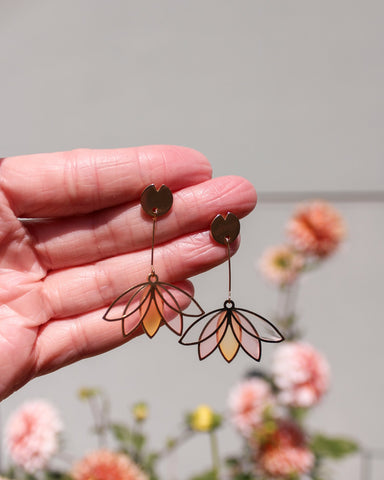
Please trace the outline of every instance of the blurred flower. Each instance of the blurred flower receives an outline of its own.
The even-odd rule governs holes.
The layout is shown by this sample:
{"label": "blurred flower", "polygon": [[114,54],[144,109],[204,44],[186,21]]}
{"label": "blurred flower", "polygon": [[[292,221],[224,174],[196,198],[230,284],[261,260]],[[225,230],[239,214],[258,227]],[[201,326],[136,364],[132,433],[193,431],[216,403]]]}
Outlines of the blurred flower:
{"label": "blurred flower", "polygon": [[32,473],[45,467],[51,457],[55,454],[58,449],[58,435],[62,428],[62,424],[57,412],[52,405],[45,401],[41,400],[34,400],[26,403],[10,417],[5,430],[5,443],[11,457],[14,462],[28,472]]}
{"label": "blurred flower", "polygon": [[91,388],[85,387],[80,389],[79,388],[78,395],[81,401],[82,400],[88,400],[100,394],[101,392],[101,390],[97,388]]}
{"label": "blurred flower", "polygon": [[279,399],[283,404],[296,407],[310,407],[317,404],[328,388],[330,379],[329,366],[326,360],[315,348],[308,344],[300,342],[291,342],[283,345],[276,349],[272,369],[273,378],[275,383],[280,390]]}
{"label": "blurred flower", "polygon": [[345,225],[341,216],[332,206],[325,202],[321,201],[315,201],[303,205],[299,207],[287,226],[287,232],[293,246],[304,253],[320,257],[325,257],[334,252],[345,236]]}
{"label": "blurred flower", "polygon": [[308,473],[311,469],[314,463],[314,457],[312,453],[306,445],[304,433],[300,430],[298,426],[287,420],[278,420],[276,429],[269,437],[268,441],[259,448],[257,456],[257,463],[266,474],[275,477],[286,477],[301,474]]}
{"label": "blurred flower", "polygon": [[134,418],[137,422],[142,422],[147,419],[149,412],[148,405],[144,402],[139,402],[134,405],[132,411]]}
{"label": "blurred flower", "polygon": [[274,404],[274,400],[270,386],[266,381],[260,378],[254,378],[246,380],[234,387],[230,393],[229,398],[230,417],[232,422],[239,431],[245,436],[249,436],[254,428],[258,427],[263,420],[263,416]]}
{"label": "blurred flower", "polygon": [[213,430],[221,424],[222,420],[221,416],[217,414],[212,410],[210,406],[206,405],[200,405],[190,414],[188,416],[188,423],[191,429],[197,431],[204,432],[208,432]]}
{"label": "blurred flower", "polygon": [[259,267],[262,273],[267,279],[276,284],[281,286],[292,283],[294,282],[304,265],[304,260],[303,256],[288,245],[280,245],[282,246],[270,247],[265,251],[260,260]]}
{"label": "blurred flower", "polygon": [[119,453],[115,453],[106,449],[100,449],[89,454],[77,463],[75,464],[71,473],[74,480],[148,480],[147,475],[126,455]]}

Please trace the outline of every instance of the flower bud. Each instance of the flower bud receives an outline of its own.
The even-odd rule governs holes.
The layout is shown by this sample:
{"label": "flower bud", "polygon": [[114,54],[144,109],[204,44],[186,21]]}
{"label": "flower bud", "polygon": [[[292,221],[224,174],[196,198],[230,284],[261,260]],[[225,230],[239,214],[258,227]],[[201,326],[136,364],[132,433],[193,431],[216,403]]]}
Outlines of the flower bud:
{"label": "flower bud", "polygon": [[143,402],[139,402],[134,405],[132,411],[134,418],[137,422],[142,422],[147,419],[149,412],[148,406],[147,404]]}
{"label": "flower bud", "polygon": [[209,432],[220,426],[222,420],[221,416],[217,414],[212,410],[210,406],[206,405],[199,405],[188,417],[188,422],[191,429],[196,431],[205,432]]}

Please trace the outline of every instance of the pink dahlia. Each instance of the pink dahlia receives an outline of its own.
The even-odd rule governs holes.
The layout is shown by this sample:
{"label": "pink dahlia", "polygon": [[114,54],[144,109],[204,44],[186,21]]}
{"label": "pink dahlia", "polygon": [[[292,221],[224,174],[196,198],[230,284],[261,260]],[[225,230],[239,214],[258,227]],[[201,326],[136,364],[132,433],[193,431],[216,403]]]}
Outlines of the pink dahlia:
{"label": "pink dahlia", "polygon": [[326,360],[315,348],[308,344],[300,342],[290,342],[276,348],[272,370],[274,381],[277,386],[280,390],[279,398],[282,403],[290,406],[299,407],[310,407],[318,403],[327,390],[329,386],[330,377],[329,366]]}
{"label": "pink dahlia", "polygon": [[28,472],[32,473],[45,467],[52,456],[58,451],[59,441],[58,435],[62,429],[62,424],[58,414],[54,407],[44,400],[34,400],[26,403],[10,417],[5,429],[5,442],[11,458],[14,462]]}
{"label": "pink dahlia", "polygon": [[257,459],[257,463],[264,473],[273,477],[286,477],[308,473],[314,465],[314,457],[306,444],[304,433],[300,430],[298,426],[286,420],[278,420],[276,429],[269,437],[267,442],[261,446],[258,452]]}
{"label": "pink dahlia", "polygon": [[147,476],[127,455],[110,451],[106,449],[99,449],[89,454],[77,463],[75,465],[71,473],[74,480],[148,480]]}
{"label": "pink dahlia", "polygon": [[325,257],[334,252],[345,236],[345,225],[341,216],[332,206],[325,202],[321,201],[315,201],[299,207],[287,226],[287,233],[294,247],[300,251],[307,254],[319,257]]}
{"label": "pink dahlia", "polygon": [[282,245],[283,246],[271,247],[265,251],[260,260],[259,266],[262,273],[266,278],[277,285],[282,286],[293,283],[304,265],[304,257],[290,246]]}
{"label": "pink dahlia", "polygon": [[230,417],[233,424],[243,435],[248,437],[256,427],[262,423],[264,412],[274,404],[274,400],[270,386],[265,380],[258,378],[254,378],[244,381],[232,389],[229,396],[229,401]]}

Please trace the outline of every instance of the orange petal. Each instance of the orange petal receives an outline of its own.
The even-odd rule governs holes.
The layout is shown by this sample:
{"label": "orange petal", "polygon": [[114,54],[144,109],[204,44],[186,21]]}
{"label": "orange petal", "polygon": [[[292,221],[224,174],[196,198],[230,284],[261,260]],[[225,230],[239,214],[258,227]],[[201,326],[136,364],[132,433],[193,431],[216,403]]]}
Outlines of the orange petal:
{"label": "orange petal", "polygon": [[[143,316],[142,321],[143,327],[149,337],[153,337],[159,328],[163,317],[163,303],[156,291],[155,292],[151,292],[146,301],[142,305],[140,309],[141,315]],[[153,287],[147,287],[149,288],[144,290],[142,299],[148,293],[148,289]]]}
{"label": "orange petal", "polygon": [[[235,322],[231,322],[229,319],[228,322],[224,322],[218,330],[216,336],[219,343],[219,348],[223,356],[228,363],[236,356],[240,346],[239,342],[237,338],[241,339],[241,327]],[[218,321],[218,326],[222,321],[222,316],[226,314],[224,311],[223,314],[219,316]],[[233,330],[234,328],[236,332],[236,337]]]}

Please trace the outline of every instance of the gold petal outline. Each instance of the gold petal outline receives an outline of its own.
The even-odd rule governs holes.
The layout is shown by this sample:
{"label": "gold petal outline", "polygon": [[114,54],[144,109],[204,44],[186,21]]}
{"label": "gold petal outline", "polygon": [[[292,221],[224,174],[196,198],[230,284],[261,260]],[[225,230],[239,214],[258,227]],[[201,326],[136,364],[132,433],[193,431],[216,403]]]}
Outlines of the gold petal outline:
{"label": "gold petal outline", "polygon": [[[134,286],[130,288],[124,292],[115,299],[108,308],[102,318],[107,321],[116,321],[121,320],[126,317],[130,315],[134,312],[131,312],[115,318],[108,318],[108,314],[112,309],[123,297],[136,289],[139,289],[133,295],[127,303],[123,311],[126,311],[127,307],[131,304],[132,299],[139,293],[147,286],[149,282],[145,282]],[[145,300],[140,302],[138,307],[133,311],[137,311]]]}
{"label": "gold petal outline", "polygon": [[[201,332],[200,335],[199,340],[191,342],[185,342],[186,337],[194,327],[200,323],[203,319],[212,315],[212,318],[209,318],[206,325],[216,316],[227,309],[225,308],[220,308],[204,314],[204,315],[199,318],[188,327],[179,341],[182,345],[196,345],[200,343],[202,341],[204,341],[209,338],[216,333],[219,327],[211,334],[207,337],[205,339],[201,340]],[[222,322],[220,325],[221,326]]]}
{"label": "gold petal outline", "polygon": [[[235,313],[239,314],[237,310],[232,314],[232,319],[233,317],[235,321],[240,327],[242,332],[244,332],[250,336],[256,341],[258,342],[259,352],[259,353],[257,358],[249,352],[247,348],[243,345],[243,339],[239,339],[237,335],[235,330],[233,328],[233,332],[243,351],[249,356],[255,360],[259,362],[261,358],[262,348],[262,344],[260,338],[255,335],[251,335],[248,331],[248,330],[243,327],[234,314]],[[244,316],[240,314],[243,318],[249,322],[251,326],[255,331],[257,333],[256,329],[255,328],[249,320]]]}
{"label": "gold petal outline", "polygon": [[[198,344],[198,351],[199,359],[202,360],[206,358],[214,352],[219,345],[224,336],[227,329],[228,323],[227,317],[229,312],[224,309],[220,309],[209,313],[214,313],[214,315],[210,318],[201,332],[199,339],[199,341],[194,343],[188,344],[182,343],[186,345]],[[206,355],[201,355],[201,346],[208,340],[213,336],[217,334],[217,333],[224,323],[226,323],[226,326],[222,335],[221,336],[220,340],[216,341],[214,348]],[[222,320],[213,332],[203,339],[202,338],[204,331],[210,323],[214,321],[225,311],[226,311],[225,315],[224,315]]]}
{"label": "gold petal outline", "polygon": [[[153,300],[162,322],[166,324],[171,331],[178,335],[182,335],[183,325],[183,316],[194,317],[198,317],[205,313],[197,301],[187,292],[169,283],[156,280],[141,283],[130,288],[117,297],[108,308],[102,318],[107,321],[113,321],[122,320],[122,333],[125,338],[133,333],[140,324],[143,324],[143,321],[149,310],[150,306]],[[180,328],[178,331],[170,325],[161,312],[157,302],[156,293],[169,308],[180,316]],[[170,289],[174,289],[187,297],[189,301],[193,303],[198,309],[200,313],[183,313],[178,301]],[[148,305],[137,324],[127,332],[125,332],[125,320],[140,309],[147,300],[150,295],[150,300]],[[108,314],[123,297],[134,291],[134,293],[125,305],[122,316],[114,318],[108,318]],[[148,291],[144,297],[134,309],[128,312],[130,306],[140,293],[144,291],[148,287]],[[153,335],[149,335],[144,325],[142,325],[146,334],[151,338],[158,332],[161,322]],[[173,306],[166,297],[165,293],[173,300],[174,304]]]}
{"label": "gold petal outline", "polygon": [[[244,330],[250,335],[258,339],[267,343],[278,343],[283,341],[284,337],[281,333],[270,321],[258,314],[252,311],[244,309],[238,308],[233,308],[233,311],[250,323],[255,330],[256,331],[256,335],[248,330],[248,329],[242,326],[236,317],[234,317],[236,322],[240,325],[243,330]],[[278,334],[280,338],[276,340],[263,337],[258,334],[255,326],[254,328],[253,322],[249,318],[245,316],[242,312],[253,315],[259,319],[265,322]]]}
{"label": "gold petal outline", "polygon": [[[177,313],[179,313],[187,317],[199,317],[205,314],[204,310],[202,308],[199,304],[194,298],[194,297],[184,290],[169,283],[165,282],[161,282],[157,281],[158,282],[152,282],[157,284],[161,288],[165,290],[173,299],[178,307],[178,310],[171,306],[163,296],[159,290],[157,291],[162,298],[165,304],[171,309]],[[169,290],[165,287],[171,288],[176,290],[180,293],[186,295],[191,302],[196,305],[200,312],[195,314],[187,313],[183,312],[180,307],[173,294],[171,294]]]}
{"label": "gold petal outline", "polygon": [[[203,360],[213,353],[220,344],[229,325],[238,343],[238,349],[230,361],[222,354],[224,358],[228,363],[234,359],[237,354],[240,346],[245,353],[256,361],[260,361],[262,349],[262,341],[269,343],[278,343],[284,340],[284,338],[280,331],[268,320],[260,315],[247,309],[235,308],[233,303],[233,306],[214,310],[204,315],[191,324],[185,332],[179,341],[182,345],[198,345],[199,360]],[[249,335],[259,342],[259,354],[258,359],[253,355],[244,347],[236,334],[235,330],[232,325],[232,321],[235,321],[242,331]],[[257,319],[265,322],[278,334],[280,338],[274,339],[265,338],[260,336],[250,320],[246,317],[244,313],[247,313],[257,317]],[[228,323],[221,338],[211,352],[203,357],[201,356],[200,345],[217,333],[225,321]],[[206,317],[210,317],[200,334],[199,340],[192,342],[186,342],[186,337],[197,324]],[[202,338],[204,331],[213,320],[223,311],[227,312],[219,326],[209,335],[203,339]],[[237,314],[245,320],[254,329],[253,333],[243,326],[239,320],[237,319],[235,314]]]}

